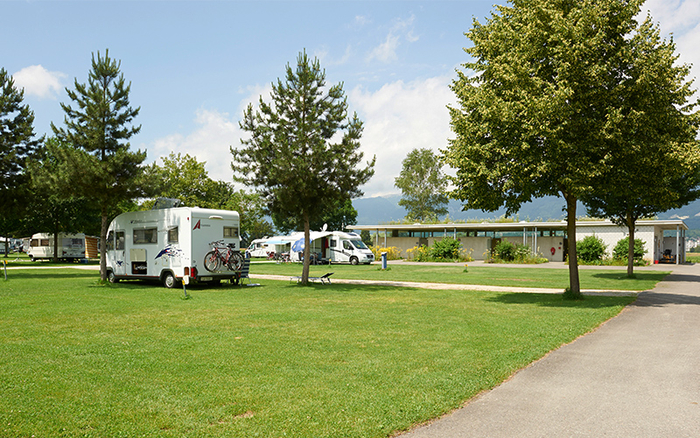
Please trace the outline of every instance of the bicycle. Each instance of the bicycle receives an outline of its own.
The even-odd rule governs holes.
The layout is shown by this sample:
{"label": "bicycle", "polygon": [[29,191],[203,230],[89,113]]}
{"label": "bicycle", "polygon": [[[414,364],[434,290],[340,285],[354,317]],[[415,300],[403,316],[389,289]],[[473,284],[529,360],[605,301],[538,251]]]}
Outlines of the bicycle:
{"label": "bicycle", "polygon": [[229,244],[224,246],[224,240],[220,240],[209,243],[213,250],[207,253],[204,258],[204,265],[207,270],[211,272],[218,272],[222,265],[231,271],[241,271],[243,264],[243,256],[239,251],[235,250],[235,244]]}

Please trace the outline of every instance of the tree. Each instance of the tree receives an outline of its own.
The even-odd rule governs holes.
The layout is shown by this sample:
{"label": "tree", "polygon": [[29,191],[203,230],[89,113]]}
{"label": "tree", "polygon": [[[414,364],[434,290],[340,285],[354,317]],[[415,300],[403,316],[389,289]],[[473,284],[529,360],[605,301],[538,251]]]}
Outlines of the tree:
{"label": "tree", "polygon": [[74,196],[64,190],[58,184],[52,184],[53,176],[59,172],[59,149],[68,147],[55,138],[48,138],[45,143],[46,147],[32,159],[28,161],[27,167],[31,180],[31,187],[32,195],[28,197],[26,204],[27,213],[23,223],[23,229],[30,230],[29,234],[36,232],[48,232],[53,234],[54,244],[54,261],[59,260],[59,233],[99,233],[99,228],[94,225],[98,223],[99,211],[87,198]]}
{"label": "tree", "polygon": [[373,174],[374,159],[364,168],[358,168],[364,154],[358,150],[363,126],[356,114],[348,118],[347,103],[341,84],[326,87],[326,75],[317,59],[311,61],[304,51],[298,55],[296,69],[287,64],[285,81],[279,80],[272,84],[271,103],[267,103],[260,97],[258,111],[249,105],[240,124],[241,129],[250,134],[249,138],[241,140],[241,149],[231,148],[235,180],[257,187],[271,215],[288,216],[303,224],[305,242],[302,284],[308,283],[309,261],[309,237],[311,221],[325,213],[329,207],[362,194],[359,187],[370,179]]}
{"label": "tree", "polygon": [[696,139],[700,120],[697,110],[698,100],[690,101],[695,90],[691,89],[692,81],[687,80],[690,70],[690,66],[677,64],[674,41],[662,41],[658,30],[648,16],[630,39],[624,78],[614,92],[622,103],[606,137],[609,153],[605,158],[604,170],[593,182],[594,189],[583,198],[589,209],[589,215],[608,218],[618,225],[627,227],[629,235],[627,253],[627,275],[632,278],[635,260],[634,249],[636,223],[638,219],[652,216],[670,209],[681,207],[700,197],[700,145]]}
{"label": "tree", "polygon": [[644,0],[512,0],[509,6],[499,6],[484,25],[475,20],[467,35],[474,45],[465,50],[474,60],[463,65],[467,71],[458,71],[458,78],[450,85],[458,99],[458,106],[449,108],[452,128],[456,136],[443,152],[447,163],[458,171],[451,181],[456,185],[450,196],[465,201],[465,207],[493,211],[504,205],[509,215],[516,213],[522,204],[536,197],[562,196],[566,204],[570,283],[568,296],[581,298],[576,249],[576,202],[586,195],[605,166],[606,136],[614,128],[621,103],[617,100],[619,96],[612,92],[624,78],[625,56],[629,46],[628,38],[637,28],[635,18]]}
{"label": "tree", "polygon": [[150,190],[143,178],[142,164],[146,157],[145,151],[131,152],[128,139],[140,131],[141,126],[133,126],[132,121],[138,115],[140,108],[133,109],[129,104],[130,82],[128,86],[120,70],[121,62],[111,59],[107,50],[103,58],[99,53],[92,56],[92,65],[87,84],[81,84],[75,79],[75,91],[66,88],[69,97],[78,107],[74,108],[61,102],[65,115],[64,120],[65,128],[57,128],[52,122],[51,127],[57,138],[71,146],[55,150],[60,163],[50,184],[74,195],[87,197],[99,207],[101,219],[101,279],[106,280],[106,261],[105,257],[107,229],[116,204],[121,202],[148,195]]}
{"label": "tree", "polygon": [[[40,147],[42,139],[34,139],[35,135],[33,126],[34,114],[28,105],[23,105],[24,91],[16,88],[12,78],[3,67],[0,71],[0,214],[4,217],[0,221],[0,235],[7,237],[13,235],[19,225],[24,200],[27,196],[27,188],[29,180],[26,170],[26,162]],[[10,248],[6,240],[6,248]]]}
{"label": "tree", "polygon": [[401,173],[395,180],[395,186],[402,190],[402,197],[398,204],[407,210],[406,218],[411,221],[417,221],[421,222],[437,220],[439,216],[447,214],[448,199],[446,194],[448,179],[441,171],[442,163],[437,155],[431,149],[413,149],[402,162],[403,166]]}

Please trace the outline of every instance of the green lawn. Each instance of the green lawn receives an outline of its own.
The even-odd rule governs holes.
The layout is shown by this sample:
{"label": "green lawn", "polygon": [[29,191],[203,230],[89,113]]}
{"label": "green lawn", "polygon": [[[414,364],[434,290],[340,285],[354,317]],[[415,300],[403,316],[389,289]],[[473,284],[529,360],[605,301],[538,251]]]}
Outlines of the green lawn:
{"label": "green lawn", "polygon": [[385,437],[452,410],[482,390],[493,387],[520,368],[615,316],[633,297],[589,297],[581,302],[566,302],[558,295],[445,291],[337,284],[303,287],[288,282],[260,281],[261,287],[189,288],[191,299],[185,300],[181,291],[135,282],[99,286],[96,272],[64,269],[8,271],[9,281],[0,280],[0,436],[28,436],[281,437]]}
{"label": "green lawn", "polygon": [[[331,278],[398,281],[427,282],[482,285],[536,287],[564,289],[569,286],[569,276],[568,269],[553,269],[541,267],[519,268],[506,265],[492,266],[469,266],[465,274],[463,264],[447,264],[443,266],[427,265],[415,265],[391,264],[388,270],[382,271],[378,265],[323,265],[310,267],[311,276],[319,276],[329,272],[335,272]],[[635,272],[636,278],[632,279],[627,278],[625,270],[579,269],[581,288],[586,289],[625,290],[639,291],[651,289],[669,273],[636,268]],[[291,276],[301,275],[301,265],[293,263],[280,264],[272,263],[252,263],[250,274],[269,274]]]}

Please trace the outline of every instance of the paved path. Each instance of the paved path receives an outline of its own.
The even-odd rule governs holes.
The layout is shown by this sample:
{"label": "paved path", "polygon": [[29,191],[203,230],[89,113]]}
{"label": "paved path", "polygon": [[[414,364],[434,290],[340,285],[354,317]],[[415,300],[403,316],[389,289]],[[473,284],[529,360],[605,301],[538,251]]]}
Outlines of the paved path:
{"label": "paved path", "polygon": [[636,302],[597,330],[557,350],[517,373],[502,385],[475,398],[464,407],[441,419],[401,436],[401,438],[502,437],[700,437],[700,265],[673,267],[674,272],[653,290],[640,293]]}

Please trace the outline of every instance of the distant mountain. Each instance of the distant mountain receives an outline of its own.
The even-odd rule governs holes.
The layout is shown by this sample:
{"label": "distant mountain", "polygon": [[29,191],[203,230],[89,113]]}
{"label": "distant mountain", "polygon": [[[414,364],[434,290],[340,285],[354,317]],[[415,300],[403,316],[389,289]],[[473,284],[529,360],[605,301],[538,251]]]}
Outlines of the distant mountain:
{"label": "distant mountain", "polygon": [[[397,194],[382,197],[360,198],[353,201],[353,206],[358,211],[357,223],[361,225],[375,225],[402,220],[405,216],[406,210],[398,205],[401,195]],[[553,197],[544,197],[525,204],[521,208],[517,215],[518,220],[538,221],[559,220],[565,219],[565,202],[563,198]],[[501,209],[495,212],[483,212],[479,210],[472,210],[462,211],[460,202],[451,200],[448,206],[448,215],[451,220],[459,221],[496,219],[505,215],[505,209]],[[658,215],[658,219],[682,219],[690,229],[700,230],[700,199],[682,208],[666,212]],[[577,216],[581,217],[587,214],[586,208],[580,202],[577,207]]]}

